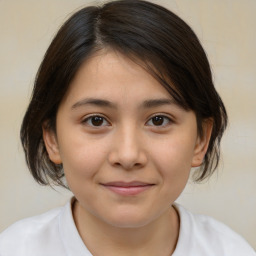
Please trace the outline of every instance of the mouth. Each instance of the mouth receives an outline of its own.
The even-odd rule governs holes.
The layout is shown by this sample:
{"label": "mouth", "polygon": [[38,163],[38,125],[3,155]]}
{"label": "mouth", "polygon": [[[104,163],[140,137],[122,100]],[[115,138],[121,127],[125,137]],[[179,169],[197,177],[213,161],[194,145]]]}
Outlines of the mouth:
{"label": "mouth", "polygon": [[134,196],[146,191],[153,187],[156,184],[147,183],[138,181],[126,182],[121,181],[118,181],[114,182],[110,182],[102,184],[101,185],[103,186],[107,189],[117,194],[124,196]]}

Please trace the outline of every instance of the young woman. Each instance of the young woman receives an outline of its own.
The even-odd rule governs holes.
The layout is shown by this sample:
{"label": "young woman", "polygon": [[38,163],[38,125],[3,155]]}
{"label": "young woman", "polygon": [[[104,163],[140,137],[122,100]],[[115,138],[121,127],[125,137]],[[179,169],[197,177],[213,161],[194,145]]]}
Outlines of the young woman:
{"label": "young woman", "polygon": [[38,72],[31,101],[24,118],[21,130],[21,138],[29,168],[36,181],[42,184],[56,183],[71,190],[74,196],[65,207],[52,210],[42,215],[23,220],[13,225],[0,235],[0,255],[38,256],[43,255],[75,255],[88,256],[107,255],[208,256],[251,256],[256,254],[246,241],[224,225],[209,217],[192,214],[174,202],[185,187],[192,167],[199,167],[196,180],[202,180],[211,175],[218,165],[220,140],[227,124],[227,115],[223,104],[213,85],[209,64],[204,51],[196,36],[187,24],[174,14],[162,7],[145,1],[133,0],[111,1],[101,6],[86,7],[74,14],[61,28],[48,49]]}

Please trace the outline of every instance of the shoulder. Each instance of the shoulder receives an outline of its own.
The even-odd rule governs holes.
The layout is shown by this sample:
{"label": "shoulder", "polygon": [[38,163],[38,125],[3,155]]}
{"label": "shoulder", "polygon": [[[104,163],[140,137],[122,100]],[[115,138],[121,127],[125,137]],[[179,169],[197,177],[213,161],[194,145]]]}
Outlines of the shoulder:
{"label": "shoulder", "polygon": [[256,256],[255,252],[245,240],[239,235],[227,226],[224,224],[208,216],[198,214],[194,214],[188,211],[181,206],[175,203],[175,207],[180,215],[180,238],[177,246],[188,246],[193,253],[190,255],[215,255],[230,256],[228,255],[237,256]]}
{"label": "shoulder", "polygon": [[[37,249],[39,253],[40,249],[47,244],[51,244],[54,246],[55,243],[58,243],[58,218],[62,211],[63,211],[63,207],[57,208],[40,215],[24,219],[17,222],[12,225],[0,234],[0,256],[11,255],[34,255],[31,253]],[[38,254],[36,255],[42,255]]]}

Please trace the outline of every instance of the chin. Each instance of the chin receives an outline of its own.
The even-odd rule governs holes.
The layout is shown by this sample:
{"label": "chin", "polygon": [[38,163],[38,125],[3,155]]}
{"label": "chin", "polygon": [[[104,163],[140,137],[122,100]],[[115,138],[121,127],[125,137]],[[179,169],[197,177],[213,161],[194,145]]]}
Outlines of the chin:
{"label": "chin", "polygon": [[109,216],[104,216],[104,221],[108,223],[110,225],[117,228],[139,228],[147,225],[151,220],[147,213],[145,212],[144,214],[137,211],[133,211],[129,210],[131,211],[119,212],[121,211],[116,211],[113,215]]}

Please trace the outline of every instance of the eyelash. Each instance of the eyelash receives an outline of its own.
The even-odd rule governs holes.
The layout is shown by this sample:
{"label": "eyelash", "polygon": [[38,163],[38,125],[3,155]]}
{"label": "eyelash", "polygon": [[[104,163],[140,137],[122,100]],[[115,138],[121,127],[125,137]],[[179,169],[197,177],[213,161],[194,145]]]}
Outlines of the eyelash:
{"label": "eyelash", "polygon": [[168,117],[165,115],[164,115],[159,114],[155,115],[149,119],[150,120],[146,122],[146,124],[150,122],[150,121],[152,122],[154,118],[161,118],[165,120],[163,121],[164,123],[167,119],[167,123],[163,125],[153,125],[151,126],[158,127],[165,127],[169,125],[169,124],[173,122],[173,120],[169,117]]}
{"label": "eyelash", "polygon": [[[97,114],[86,117],[82,122],[84,124],[86,124],[91,127],[101,127],[110,126],[110,124],[104,116]],[[165,127],[169,125],[171,123],[173,123],[173,120],[165,115],[161,114],[157,114],[157,115],[152,116],[146,123],[147,126],[160,127]],[[100,118],[103,123],[106,122],[107,122],[107,125],[98,125],[100,126],[94,125],[92,123],[92,118],[95,118],[93,117]],[[161,125],[157,125],[151,124],[153,125],[149,125],[147,124],[151,121],[152,124],[154,118],[162,118],[164,123],[165,123],[164,125],[160,124]],[[87,124],[90,122],[92,124]]]}
{"label": "eyelash", "polygon": [[109,125],[109,123],[104,116],[97,114],[93,115],[92,115],[85,118],[82,122],[84,124],[86,124],[91,127],[102,127],[102,126],[101,124],[100,126],[93,125],[92,123],[90,124],[87,123],[90,121],[92,121],[92,118],[100,118],[104,121],[102,122],[107,122],[108,124],[108,125],[103,125],[103,126],[110,126]]}

